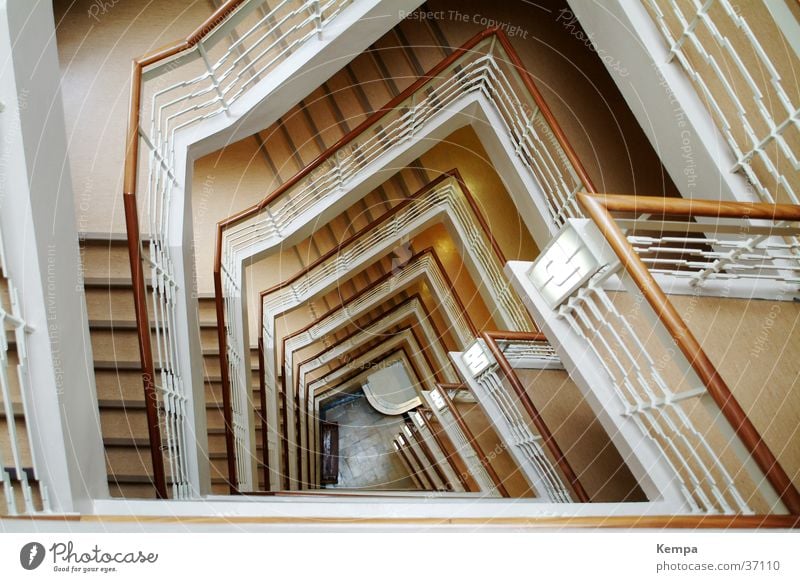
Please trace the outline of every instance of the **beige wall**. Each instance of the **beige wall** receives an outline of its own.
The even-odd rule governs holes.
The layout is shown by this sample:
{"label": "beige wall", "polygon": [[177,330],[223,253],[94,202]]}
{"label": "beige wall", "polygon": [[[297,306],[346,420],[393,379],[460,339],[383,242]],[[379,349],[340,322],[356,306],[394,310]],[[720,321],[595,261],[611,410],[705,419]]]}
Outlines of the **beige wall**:
{"label": "beige wall", "polygon": [[551,370],[517,369],[517,374],[532,402],[540,414],[592,502],[647,501],[627,466],[577,387],[566,371]]}
{"label": "beige wall", "polygon": [[88,10],[96,3],[92,0],[54,0],[57,40],[62,71],[62,93],[64,102],[71,169],[76,202],[78,229],[85,232],[125,232],[122,202],[122,178],[132,59],[187,35],[212,12],[211,4],[206,0],[127,0],[116,3],[92,17]]}
{"label": "beige wall", "polygon": [[789,301],[780,302],[724,298],[672,296],[671,300],[678,309],[734,395],[796,486],[800,489],[800,360],[797,356],[800,351],[800,303]]}

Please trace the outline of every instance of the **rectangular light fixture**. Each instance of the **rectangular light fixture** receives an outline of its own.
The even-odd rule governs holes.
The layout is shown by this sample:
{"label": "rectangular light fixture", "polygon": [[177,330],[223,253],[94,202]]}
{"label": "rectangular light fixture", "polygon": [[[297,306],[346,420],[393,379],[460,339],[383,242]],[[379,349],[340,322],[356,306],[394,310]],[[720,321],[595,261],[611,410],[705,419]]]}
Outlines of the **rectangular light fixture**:
{"label": "rectangular light fixture", "polygon": [[551,308],[555,309],[568,298],[592,276],[600,267],[601,263],[595,253],[602,253],[605,239],[597,240],[590,226],[581,221],[575,220],[564,226],[560,232],[542,252],[528,273],[529,279],[548,303]]}
{"label": "rectangular light fixture", "polygon": [[435,389],[430,392],[431,399],[433,403],[437,410],[442,410],[446,404],[443,397],[439,392],[438,389]]}
{"label": "rectangular light fixture", "polygon": [[462,360],[473,377],[477,377],[494,363],[494,359],[483,341],[477,338],[461,355]]}

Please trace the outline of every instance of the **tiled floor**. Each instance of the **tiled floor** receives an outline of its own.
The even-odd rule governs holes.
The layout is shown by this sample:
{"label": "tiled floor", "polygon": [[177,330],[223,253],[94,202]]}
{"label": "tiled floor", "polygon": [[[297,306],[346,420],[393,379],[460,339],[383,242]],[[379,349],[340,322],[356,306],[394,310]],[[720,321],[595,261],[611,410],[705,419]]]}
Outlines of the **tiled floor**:
{"label": "tiled floor", "polygon": [[384,416],[373,409],[362,394],[362,397],[330,409],[326,413],[326,420],[339,423],[339,483],[334,487],[343,488],[397,489],[414,489],[414,485],[392,446],[392,440],[400,431],[403,423],[402,416]]}

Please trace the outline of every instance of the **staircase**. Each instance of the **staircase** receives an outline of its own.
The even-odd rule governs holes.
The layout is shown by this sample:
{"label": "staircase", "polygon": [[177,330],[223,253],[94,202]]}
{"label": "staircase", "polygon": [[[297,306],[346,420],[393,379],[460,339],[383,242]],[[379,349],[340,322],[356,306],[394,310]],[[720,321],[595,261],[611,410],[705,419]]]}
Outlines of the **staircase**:
{"label": "staircase", "polygon": [[155,497],[147,420],[143,392],[138,340],[133,303],[133,295],[126,238],[120,236],[96,235],[88,234],[81,241],[85,292],[93,352],[98,401],[105,448],[110,494],[115,497],[151,498]]}
{"label": "staircase", "polygon": [[[120,236],[94,234],[82,237],[81,242],[85,290],[94,358],[95,373],[111,495],[115,497],[144,498],[155,497],[146,413],[143,392],[127,245],[127,240]],[[213,297],[199,297],[200,336],[204,360],[209,461],[211,466],[211,489],[213,493],[228,494],[227,471],[216,326]],[[258,406],[257,351],[253,350],[254,403]]]}
{"label": "staircase", "polygon": [[[314,499],[321,514],[344,507],[361,492],[324,489],[318,468],[319,424],[331,402],[360,388],[381,416],[393,419],[391,453],[408,474],[398,491],[382,491],[354,512],[369,516],[379,498],[408,497],[411,516],[422,498],[489,498],[505,510],[515,501],[533,516],[578,517],[678,515],[682,518],[764,516],[765,523],[783,512],[797,519],[796,456],[782,437],[762,412],[747,409],[776,396],[739,405],[729,389],[733,365],[722,375],[703,349],[717,338],[697,340],[687,326],[692,307],[679,314],[667,296],[690,288],[723,304],[722,284],[735,279],[737,293],[754,282],[762,298],[790,312],[784,291],[797,295],[796,258],[800,213],[796,206],[716,204],[660,197],[598,195],[580,159],[504,34],[492,29],[476,34],[455,52],[447,44],[470,28],[425,18],[403,20],[339,70],[286,111],[285,100],[265,117],[278,120],[195,162],[194,175],[207,164],[232,169],[235,156],[250,151],[260,176],[254,200],[218,198],[229,212],[259,201],[218,227],[216,250],[211,228],[192,227],[198,292],[188,300],[189,312],[196,308],[203,372],[204,458],[199,459],[199,492],[187,476],[197,442],[182,442],[193,419],[179,408],[193,388],[182,372],[186,353],[171,349],[177,310],[172,291],[188,287],[177,278],[174,252],[170,198],[177,183],[169,134],[134,110],[132,132],[139,132],[143,156],[129,143],[125,175],[126,227],[148,243],[130,248],[127,235],[82,233],[79,242],[106,468],[111,498],[152,500],[166,495],[192,511],[203,503],[267,514],[284,502]],[[30,442],[25,389],[25,334],[33,332],[20,318],[5,267],[0,282],[0,358],[0,514],[48,512],[48,483],[35,472],[42,447]],[[450,198],[416,206],[417,194],[465,162],[455,153],[469,132],[491,168],[496,187],[476,204],[457,207]],[[401,362],[414,398],[382,399],[365,370]],[[232,111],[207,61],[209,87],[184,102],[208,95],[219,110],[190,123],[217,117],[221,136]],[[152,56],[136,63],[133,85],[149,76],[166,62]],[[735,234],[733,222],[754,219],[784,221],[778,234],[759,223]],[[139,293],[139,265],[131,273],[129,251],[142,254],[147,301]],[[492,207],[495,234],[478,218],[480,205]],[[170,58],[202,41],[199,35],[166,50]],[[249,44],[233,43],[236,65],[247,61]],[[161,502],[130,505],[167,513],[178,506]],[[144,398],[150,370],[155,372],[157,400]],[[305,8],[291,16],[309,27],[315,15]],[[235,328],[246,304],[249,338]],[[492,182],[470,168],[471,188]],[[93,499],[101,510],[123,506],[117,500]],[[218,15],[235,18],[235,2],[225,2]],[[288,57],[296,47],[278,43],[273,49]],[[144,309],[150,334],[136,327]],[[501,249],[515,246],[518,252],[509,262]],[[727,230],[713,228],[721,217],[732,221]],[[500,217],[526,233],[507,232]],[[479,120],[465,126],[452,112]],[[209,292],[212,271],[219,296]],[[256,11],[243,24],[257,24]]]}

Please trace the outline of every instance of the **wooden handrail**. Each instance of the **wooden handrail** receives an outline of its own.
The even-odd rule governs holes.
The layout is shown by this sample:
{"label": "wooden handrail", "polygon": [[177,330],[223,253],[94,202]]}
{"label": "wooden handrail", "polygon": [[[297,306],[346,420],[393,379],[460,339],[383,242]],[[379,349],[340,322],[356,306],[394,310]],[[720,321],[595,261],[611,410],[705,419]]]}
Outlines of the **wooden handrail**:
{"label": "wooden handrail", "polygon": [[[205,515],[165,516],[95,515],[58,515],[38,514],[18,516],[4,516],[5,520],[23,521],[31,523],[57,521],[97,523],[125,523],[132,522],[154,524],[182,524],[188,526],[203,524],[227,525],[242,524],[342,525],[350,529],[355,525],[410,525],[419,527],[435,525],[464,526],[477,526],[488,525],[532,529],[552,530],[609,528],[614,529],[701,529],[727,530],[732,529],[800,529],[800,515],[657,515],[635,516],[578,516],[556,517],[527,516],[513,517],[367,517],[315,515],[298,517],[294,516],[243,516],[237,515],[215,516]],[[333,497],[339,494],[319,490],[298,492],[259,492],[246,494],[253,496],[308,496]]]}
{"label": "wooden handrail", "polygon": [[135,197],[126,195],[124,201],[128,239],[128,249],[132,279],[135,312],[139,342],[139,349],[150,450],[156,496],[159,500],[168,498],[166,478],[163,455],[161,448],[161,435],[158,414],[158,397],[155,385],[155,370],[151,342],[149,316],[147,305],[146,290],[141,253],[141,243],[138,235],[134,238],[130,237],[131,232],[139,233],[137,208]]}
{"label": "wooden handrail", "polygon": [[589,503],[590,499],[577,476],[553,436],[547,425],[500,348],[497,344],[497,340],[528,341],[545,341],[546,337],[541,333],[497,332],[482,332],[481,336],[492,354],[504,376],[511,385],[525,410],[542,438],[544,444],[553,456],[557,464],[570,484],[578,500],[583,503]]}
{"label": "wooden handrail", "polygon": [[475,452],[481,464],[487,472],[499,493],[504,497],[510,497],[508,492],[482,448],[477,441],[450,397],[446,390],[440,388],[438,391],[441,395],[447,407],[453,416],[459,428],[466,439]]}
{"label": "wooden handrail", "polygon": [[[403,432],[401,431],[400,435],[407,445],[408,452],[413,458],[427,481],[430,485],[432,491],[438,491],[435,481],[428,470],[420,457],[414,449],[411,439]],[[413,432],[412,437],[413,439]]]}
{"label": "wooden handrail", "polygon": [[535,83],[530,73],[525,67],[521,59],[503,31],[498,31],[497,38],[526,87],[533,97],[560,145],[588,192],[597,192],[596,188],[567,137]]}
{"label": "wooden handrail", "polygon": [[[595,189],[583,166],[529,73],[503,31],[498,27],[485,29],[470,39],[367,118],[355,128],[341,138],[286,182],[259,202],[217,223],[213,271],[217,320],[218,328],[225,329],[225,315],[221,276],[223,234],[226,229],[256,214],[282,195],[330,158],[343,147],[350,143],[426,84],[488,37],[495,36],[502,46],[519,76],[536,103],[538,108],[549,124],[557,140],[588,190],[594,193]],[[219,333],[218,337],[223,391],[223,406],[225,407],[226,443],[229,459],[234,453],[231,414],[227,409],[230,405],[230,397],[225,394],[231,390],[228,368],[226,338],[224,333]],[[237,482],[235,463],[228,461],[229,479],[234,490]],[[495,239],[490,235],[491,245],[502,254]]]}
{"label": "wooden handrail", "polygon": [[[428,430],[436,442],[439,448],[465,491],[471,492],[472,488],[466,476],[460,468],[456,466],[455,459],[452,457],[457,453],[455,447],[451,447],[455,454],[448,454],[448,449],[445,445],[439,433],[434,428],[429,417],[427,416],[426,412],[430,412],[425,406],[418,408],[421,417]],[[476,485],[473,479],[473,484]]]}
{"label": "wooden handrail", "polygon": [[[267,399],[265,382],[263,374],[259,373],[259,391],[261,412],[262,442],[262,465],[264,473],[265,490],[269,491],[271,482],[269,460],[268,426],[267,411]],[[258,340],[258,350],[259,372],[264,368],[264,356],[263,341],[260,337]]]}
{"label": "wooden handrail", "polygon": [[403,458],[407,466],[412,472],[412,480],[416,481],[420,488],[420,490],[425,491],[425,485],[420,477],[419,473],[411,462],[409,456],[405,450],[406,446],[410,449],[410,445],[404,445],[397,443],[397,451]]}
{"label": "wooden handrail", "polygon": [[144,68],[171,57],[199,42],[240,5],[246,0],[229,0],[221,6],[186,38],[134,59],[132,65],[131,84],[124,164],[123,195],[127,237],[134,299],[134,306],[142,372],[154,483],[157,497],[163,499],[168,497],[157,408],[158,399],[155,387],[155,377],[146,294],[146,288],[141,255],[141,234],[139,226],[136,195],[139,158],[139,130],[141,115],[142,76]]}
{"label": "wooden handrail", "polygon": [[800,206],[762,203],[708,201],[653,197],[579,193],[578,199],[590,218],[594,221],[619,259],[622,266],[640,290],[644,297],[705,386],[708,392],[788,510],[795,515],[800,514],[800,494],[740,405],[696,338],[618,226],[610,212],[625,212],[730,218],[800,221]]}
{"label": "wooden handrail", "polygon": [[440,388],[452,391],[467,391],[469,390],[468,386],[462,383],[440,383],[439,386]]}
{"label": "wooden handrail", "polygon": [[[227,353],[227,341],[224,323],[224,302],[216,300],[222,296],[223,291],[221,278],[215,276],[214,283],[215,287],[215,309],[217,320],[217,335],[220,352],[220,374],[222,389],[223,411],[223,418],[225,429],[225,436],[227,459],[229,490],[232,494],[238,492],[238,477],[236,469],[235,448],[235,442],[233,430],[232,395],[231,395]],[[263,341],[261,345],[262,357],[263,361]],[[217,236],[221,236],[218,231]]]}
{"label": "wooden handrail", "polygon": [[439,479],[444,485],[446,490],[450,491],[454,490],[454,486],[447,477],[443,470],[440,466],[427,443],[425,441],[417,427],[413,422],[408,421],[404,423],[409,429],[418,446],[422,452],[423,456],[427,459],[428,463],[433,469]]}

